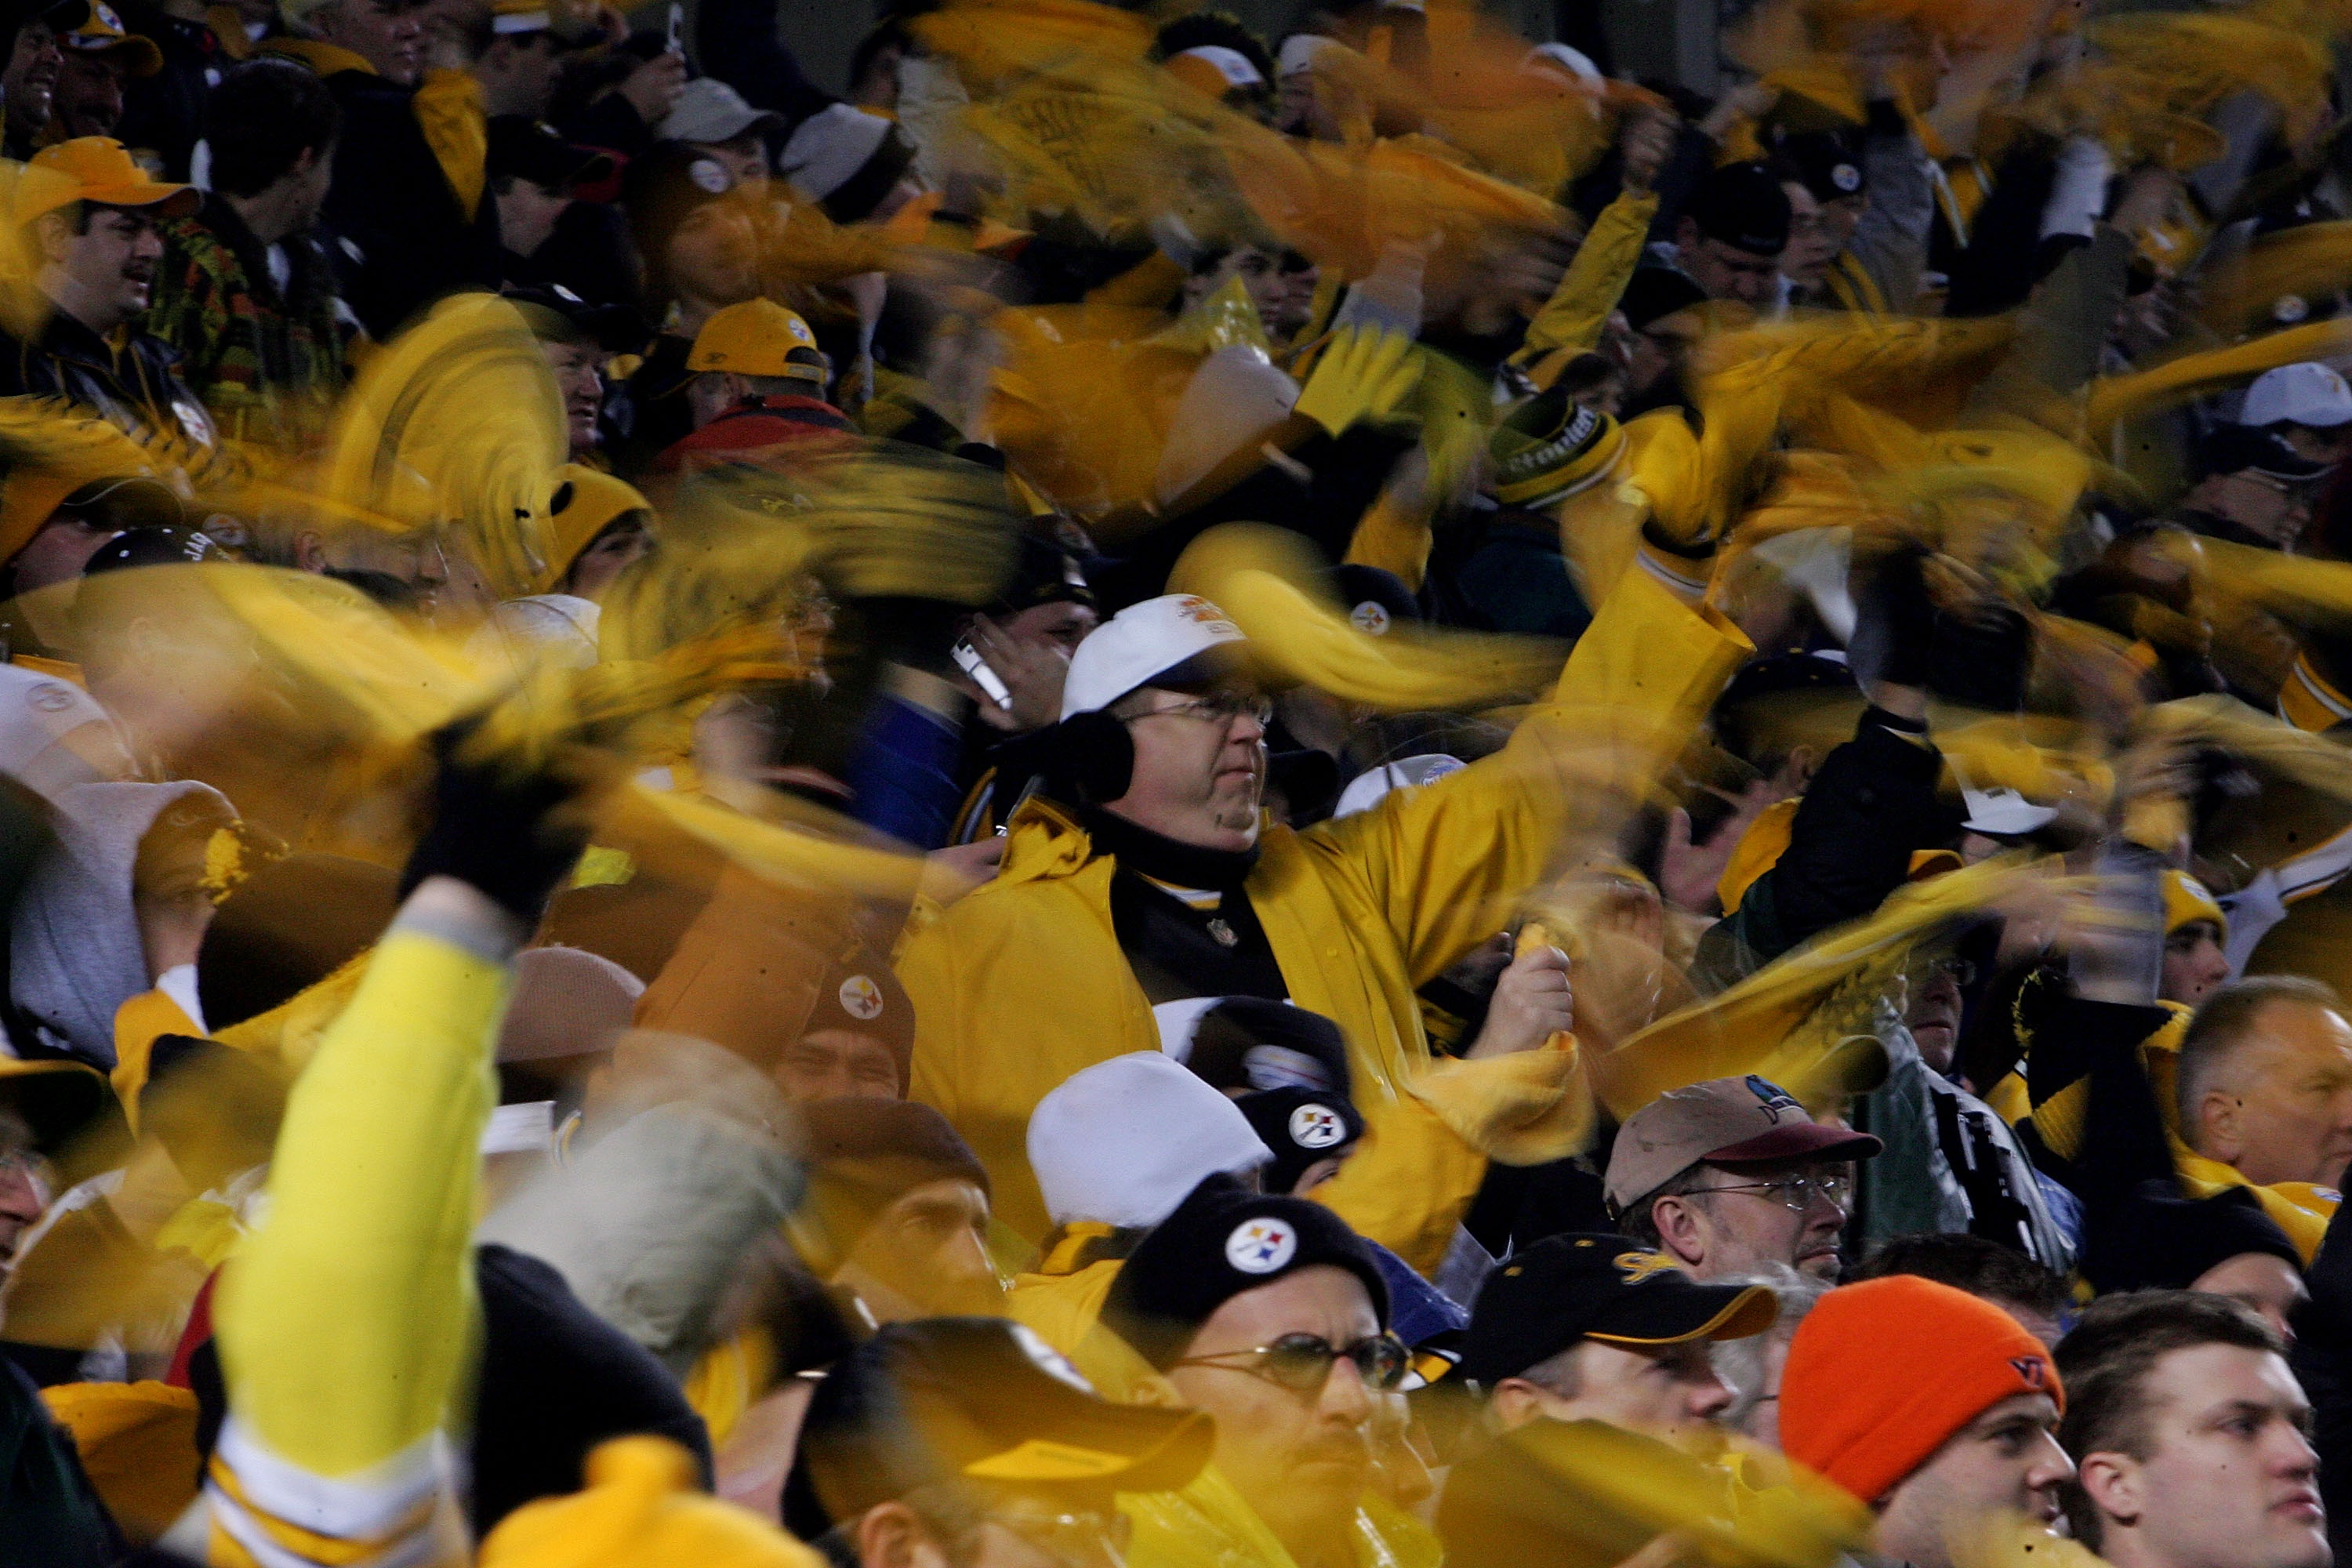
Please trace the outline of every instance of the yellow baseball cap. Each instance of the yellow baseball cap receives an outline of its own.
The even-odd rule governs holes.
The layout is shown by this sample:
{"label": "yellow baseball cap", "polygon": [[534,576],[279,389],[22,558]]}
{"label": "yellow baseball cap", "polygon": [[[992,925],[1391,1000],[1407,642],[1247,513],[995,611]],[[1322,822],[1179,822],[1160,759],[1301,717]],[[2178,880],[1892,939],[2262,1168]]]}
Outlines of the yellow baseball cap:
{"label": "yellow baseball cap", "polygon": [[68,497],[85,487],[106,479],[154,479],[154,469],[146,451],[110,423],[98,418],[62,417],[37,430],[26,445],[29,460],[21,461],[0,485],[0,563],[5,563],[28,543]]}
{"label": "yellow baseball cap", "polygon": [[159,47],[149,37],[129,34],[116,13],[101,0],[92,0],[84,24],[60,36],[58,42],[67,51],[96,54],[115,53],[131,75],[142,78],[153,76],[161,70],[163,62]]}
{"label": "yellow baseball cap", "polygon": [[200,199],[192,185],[156,181],[136,163],[120,142],[107,137],[77,138],[40,151],[29,163],[17,186],[16,223],[20,228],[45,214],[80,201],[121,207],[164,206],[162,216],[179,216],[194,212]]}
{"label": "yellow baseball cap", "polygon": [[476,1560],[479,1568],[826,1568],[822,1556],[746,1509],[698,1494],[693,1459],[678,1444],[654,1436],[629,1436],[604,1442],[587,1458],[585,1488],[578,1493],[530,1502],[507,1516],[481,1544]]}
{"label": "yellow baseball cap", "polygon": [[553,16],[548,0],[494,0],[492,23],[494,35],[507,36],[550,30],[553,23]]}
{"label": "yellow baseball cap", "polygon": [[696,337],[686,366],[691,372],[728,372],[746,375],[792,378],[808,381],[821,387],[828,377],[813,332],[802,316],[765,298],[730,306],[715,313]]}

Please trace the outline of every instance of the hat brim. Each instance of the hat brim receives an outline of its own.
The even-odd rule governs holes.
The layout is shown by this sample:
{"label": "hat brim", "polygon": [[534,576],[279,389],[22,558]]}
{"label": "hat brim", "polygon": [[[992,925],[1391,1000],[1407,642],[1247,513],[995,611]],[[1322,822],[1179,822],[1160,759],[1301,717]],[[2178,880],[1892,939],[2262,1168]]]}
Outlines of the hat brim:
{"label": "hat brim", "polygon": [[1702,1157],[1704,1163],[1717,1164],[1761,1163],[1792,1159],[1832,1160],[1873,1158],[1885,1149],[1882,1141],[1870,1134],[1806,1121],[1781,1125],[1754,1138],[1713,1151]]}
{"label": "hat brim", "polygon": [[0,1105],[21,1115],[31,1131],[36,1146],[46,1154],[57,1153],[104,1110],[110,1090],[105,1078],[87,1064],[58,1059],[0,1059]]}
{"label": "hat brim", "polygon": [[1618,1330],[1597,1326],[1587,1329],[1583,1337],[1608,1344],[1631,1347],[1672,1345],[1697,1341],[1735,1340],[1753,1336],[1769,1328],[1778,1318],[1778,1300],[1769,1289],[1760,1286],[1711,1286],[1693,1281],[1664,1290],[1628,1292],[1623,1317],[1640,1316],[1640,1323],[1625,1322]]}
{"label": "hat brim", "polygon": [[201,197],[194,186],[142,180],[134,184],[80,190],[77,199],[94,205],[131,208],[157,208],[161,216],[179,217],[192,215],[200,204]]}
{"label": "hat brim", "polygon": [[962,1473],[971,1479],[1025,1484],[1107,1486],[1115,1491],[1143,1492],[1174,1490],[1190,1482],[1206,1462],[1214,1442],[1214,1421],[1203,1412],[1114,1404],[1077,1394],[1058,1413],[1054,1437],[1036,1437],[962,1466]]}

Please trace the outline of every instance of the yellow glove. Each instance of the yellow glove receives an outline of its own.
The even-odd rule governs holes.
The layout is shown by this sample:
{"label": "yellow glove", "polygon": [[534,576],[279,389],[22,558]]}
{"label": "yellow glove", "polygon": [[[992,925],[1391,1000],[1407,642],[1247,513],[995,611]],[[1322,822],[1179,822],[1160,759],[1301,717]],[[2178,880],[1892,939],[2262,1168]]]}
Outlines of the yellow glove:
{"label": "yellow glove", "polygon": [[1338,331],[1321,355],[1293,409],[1336,437],[1360,421],[1391,421],[1419,384],[1423,366],[1412,340],[1402,334],[1370,326],[1352,326]]}

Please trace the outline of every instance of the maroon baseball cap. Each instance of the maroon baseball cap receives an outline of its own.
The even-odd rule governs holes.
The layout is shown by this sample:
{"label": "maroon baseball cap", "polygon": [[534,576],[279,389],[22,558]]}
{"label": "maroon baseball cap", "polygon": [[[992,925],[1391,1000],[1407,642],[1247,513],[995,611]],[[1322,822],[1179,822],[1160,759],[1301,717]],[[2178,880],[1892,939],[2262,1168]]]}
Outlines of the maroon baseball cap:
{"label": "maroon baseball cap", "polygon": [[1619,1212],[1699,1162],[1733,1165],[1791,1160],[1841,1161],[1871,1158],[1884,1148],[1873,1135],[1816,1122],[1790,1093],[1759,1075],[1713,1079],[1673,1090],[1646,1104],[1622,1125],[1612,1152],[1605,1181],[1607,1200]]}

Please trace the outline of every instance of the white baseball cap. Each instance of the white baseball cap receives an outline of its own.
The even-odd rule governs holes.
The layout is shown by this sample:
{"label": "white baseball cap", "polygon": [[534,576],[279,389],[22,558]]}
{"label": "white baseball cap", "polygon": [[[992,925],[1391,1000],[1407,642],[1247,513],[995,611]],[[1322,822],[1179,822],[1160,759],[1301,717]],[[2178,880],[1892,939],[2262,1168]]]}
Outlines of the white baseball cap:
{"label": "white baseball cap", "polygon": [[2273,368],[2256,379],[2246,392],[2239,423],[2259,427],[2284,422],[2315,427],[2334,427],[2352,423],[2352,388],[2336,370],[2318,362],[2303,362]]}
{"label": "white baseball cap", "polygon": [[1202,1180],[1217,1173],[1241,1174],[1271,1162],[1273,1153],[1234,1101],[1165,1053],[1145,1051],[1110,1058],[1075,1074],[1041,1099],[1027,1125],[1026,1150],[1049,1215],[1057,1226],[1083,1221],[1146,1228],[1166,1219]]}
{"label": "white baseball cap", "polygon": [[2037,831],[2057,816],[2056,808],[2034,804],[2013,788],[2004,786],[1979,789],[1963,786],[1961,793],[1968,811],[1963,829],[1992,837],[2018,836]]}
{"label": "white baseball cap", "polygon": [[1244,635],[1215,605],[1193,595],[1167,595],[1129,605],[1085,638],[1072,657],[1064,687],[1060,719],[1103,709],[1138,689],[1173,675],[1183,680],[1204,679],[1212,670],[1179,670],[1219,645],[1246,641]]}

